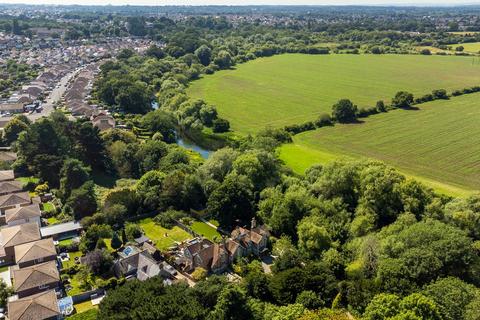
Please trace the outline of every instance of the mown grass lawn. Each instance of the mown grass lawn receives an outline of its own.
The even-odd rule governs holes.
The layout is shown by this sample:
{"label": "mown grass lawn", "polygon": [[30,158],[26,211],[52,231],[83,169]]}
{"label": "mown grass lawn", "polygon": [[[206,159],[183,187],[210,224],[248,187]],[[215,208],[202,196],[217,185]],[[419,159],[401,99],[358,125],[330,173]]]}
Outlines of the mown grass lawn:
{"label": "mown grass lawn", "polygon": [[208,239],[212,241],[217,241],[221,239],[221,235],[217,230],[205,223],[201,221],[194,221],[190,226],[191,229],[197,233]]}
{"label": "mown grass lawn", "polygon": [[189,239],[193,237],[187,232],[180,228],[176,226],[171,229],[167,229],[154,222],[151,218],[147,218],[137,222],[143,230],[146,236],[151,239],[159,250],[165,250],[177,243],[178,243]]}
{"label": "mown grass lawn", "polygon": [[67,318],[70,320],[97,320],[98,308],[93,308],[86,311],[79,313],[78,312],[75,314]]}
{"label": "mown grass lawn", "polygon": [[90,300],[84,302],[76,304],[74,306],[76,310],[77,314],[85,312],[92,309],[96,309],[99,307],[97,306],[93,306]]}
{"label": "mown grass lawn", "polygon": [[69,257],[70,257],[69,261],[62,262],[63,268],[68,268],[74,265],[75,265],[75,257],[80,257],[82,256],[82,252],[80,251],[76,251],[74,252],[69,252]]}
{"label": "mown grass lawn", "polygon": [[395,110],[364,119],[365,123],[355,124],[337,125],[299,134],[294,137],[294,144],[285,145],[280,148],[280,157],[290,166],[298,172],[303,173],[306,168],[315,163],[324,163],[336,158],[347,156],[352,158],[367,157],[381,160],[398,168],[405,173],[421,180],[432,187],[442,192],[453,195],[466,195],[480,189],[480,145],[478,141],[480,133],[480,93],[451,98],[450,100],[436,101],[420,105],[418,110]]}
{"label": "mown grass lawn", "polygon": [[192,83],[188,90],[190,96],[203,99],[217,108],[221,117],[230,121],[232,130],[244,134],[257,132],[267,126],[278,127],[315,120],[322,113],[330,113],[332,105],[340,99],[349,98],[360,107],[374,106],[376,102],[381,99],[388,101],[399,91],[406,90],[418,95],[429,93],[434,89],[442,88],[449,91],[477,85],[479,81],[480,64],[472,62],[478,61],[478,57],[403,55],[316,55],[286,54],[267,58],[258,59],[238,66],[233,70],[221,71]]}
{"label": "mown grass lawn", "polygon": [[43,203],[43,210],[47,212],[51,212],[55,210],[55,208],[54,204],[50,202],[45,202],[47,203]]}

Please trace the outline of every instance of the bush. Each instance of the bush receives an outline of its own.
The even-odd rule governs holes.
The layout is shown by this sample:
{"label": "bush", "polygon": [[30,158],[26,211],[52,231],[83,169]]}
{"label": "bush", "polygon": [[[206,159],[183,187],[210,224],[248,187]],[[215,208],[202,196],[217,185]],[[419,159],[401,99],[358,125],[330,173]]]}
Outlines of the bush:
{"label": "bush", "polygon": [[438,90],[433,90],[432,93],[434,99],[448,99],[447,91],[444,89],[436,89]]}
{"label": "bush", "polygon": [[405,91],[399,91],[392,100],[392,106],[396,108],[407,108],[411,107],[411,106],[414,101],[414,99],[413,94],[409,93]]}
{"label": "bush", "polygon": [[362,118],[367,117],[373,114],[377,114],[378,112],[376,107],[373,107],[369,108],[360,108],[357,112],[357,117]]}
{"label": "bush", "polygon": [[463,91],[459,90],[456,90],[452,92],[452,96],[459,96],[464,94]]}
{"label": "bush", "polygon": [[420,53],[420,54],[425,55],[431,55],[431,51],[430,50],[425,48],[426,49],[422,49]]}
{"label": "bush", "polygon": [[216,133],[221,133],[228,132],[230,128],[230,125],[228,120],[220,118],[213,120],[213,132]]}
{"label": "bush", "polygon": [[326,113],[322,113],[315,122],[315,126],[319,128],[321,127],[328,126],[332,125],[333,123],[332,119],[330,115]]}
{"label": "bush", "polygon": [[386,108],[385,104],[383,100],[379,100],[381,101],[377,101],[376,106],[377,113],[378,112],[385,112],[387,111]]}
{"label": "bush", "polygon": [[192,274],[192,278],[196,281],[198,281],[202,280],[206,278],[208,274],[206,270],[200,267],[196,267]]}

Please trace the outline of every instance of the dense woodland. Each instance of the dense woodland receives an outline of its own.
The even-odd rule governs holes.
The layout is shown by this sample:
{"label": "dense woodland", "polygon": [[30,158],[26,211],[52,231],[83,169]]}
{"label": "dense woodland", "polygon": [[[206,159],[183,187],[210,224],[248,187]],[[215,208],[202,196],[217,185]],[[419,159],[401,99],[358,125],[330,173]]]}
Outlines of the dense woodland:
{"label": "dense woodland", "polygon": [[[114,15],[112,26],[97,28],[92,16],[108,19],[106,14],[79,15],[82,25],[102,34],[145,36],[164,42],[164,47],[154,46],[142,55],[126,50],[102,66],[92,99],[110,108],[127,129],[113,129],[101,133],[88,122],[68,120],[60,111],[32,124],[20,115],[5,127],[4,139],[19,153],[14,168],[17,174],[36,177],[53,189],[64,205],[61,216],[81,220],[86,230],[79,248],[90,255],[92,271],[100,273],[111,265],[111,257],[99,255],[103,238],[112,237],[112,245],[119,237],[132,238],[139,232],[128,221],[149,213],[165,223],[193,209],[207,211],[226,230],[249,223],[253,216],[271,231],[270,248],[275,260],[271,274],[265,274],[259,261],[252,257],[237,261],[233,268],[242,277],[238,283],[228,282],[225,277],[212,275],[191,288],[185,285],[164,286],[160,278],[142,282],[112,283],[99,309],[97,319],[297,319],[436,320],[479,319],[480,301],[480,195],[457,199],[441,195],[380,162],[370,160],[340,161],[312,167],[300,177],[282,164],[275,150],[280,144],[290,141],[293,130],[266,128],[255,136],[239,137],[229,131],[228,120],[219,117],[215,108],[202,101],[192,101],[185,92],[190,80],[257,58],[290,52],[309,54],[348,53],[407,53],[412,45],[442,45],[479,40],[477,36],[463,36],[434,31],[436,22],[420,18],[423,9],[410,14],[367,12],[354,19],[355,13],[325,11],[340,22],[303,17],[304,11],[296,11],[292,25],[265,26],[257,22],[232,23],[228,19],[196,16],[180,19]],[[220,149],[205,160],[175,144],[178,132],[200,136],[200,142],[209,143],[214,136]],[[359,116],[355,106],[345,98],[334,105],[332,114],[319,118],[315,125],[329,125],[331,121],[348,122]],[[409,92],[399,92],[389,107],[409,107],[416,102]],[[432,98],[445,99],[446,92],[438,90],[431,94]],[[99,35],[78,28],[83,35],[93,39]],[[373,109],[384,113],[386,106],[380,101]],[[323,44],[330,41],[341,42],[334,49]],[[101,178],[106,176],[116,181],[107,186]],[[147,138],[140,134],[142,130],[151,133]],[[160,107],[152,112],[154,100]],[[431,15],[442,15],[440,8]],[[122,27],[125,20],[129,22],[129,28]],[[20,21],[20,29],[28,23]]]}

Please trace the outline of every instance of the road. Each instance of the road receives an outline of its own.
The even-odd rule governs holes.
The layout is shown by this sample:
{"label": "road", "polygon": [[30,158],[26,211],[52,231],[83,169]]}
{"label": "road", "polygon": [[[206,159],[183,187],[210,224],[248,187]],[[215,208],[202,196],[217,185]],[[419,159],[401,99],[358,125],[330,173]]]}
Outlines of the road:
{"label": "road", "polygon": [[[54,110],[54,106],[56,102],[61,100],[63,96],[67,89],[67,85],[69,81],[77,75],[80,70],[74,70],[64,76],[60,80],[57,85],[48,96],[42,105],[43,109],[40,113],[35,112],[31,114],[27,113],[23,113],[33,122],[34,122],[43,117],[49,116]],[[0,118],[3,121],[7,122],[13,118],[14,117],[6,117]]]}

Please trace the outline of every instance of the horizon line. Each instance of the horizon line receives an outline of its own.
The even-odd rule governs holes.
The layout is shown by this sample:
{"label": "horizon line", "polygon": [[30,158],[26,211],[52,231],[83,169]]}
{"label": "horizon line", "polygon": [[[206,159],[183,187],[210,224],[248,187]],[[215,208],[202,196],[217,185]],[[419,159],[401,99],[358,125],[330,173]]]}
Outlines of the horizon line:
{"label": "horizon line", "polygon": [[371,3],[351,4],[347,3],[331,4],[254,4],[193,4],[195,5],[187,4],[110,4],[112,3],[104,4],[61,4],[47,3],[43,4],[33,3],[8,3],[0,2],[0,6],[13,6],[17,5],[26,6],[39,6],[62,7],[193,7],[191,8],[198,7],[413,7],[417,8],[428,7],[434,8],[451,7],[480,6],[480,1],[475,2],[453,3],[447,3],[435,4],[427,2],[411,3],[387,3],[383,4],[379,3],[377,4]]}

